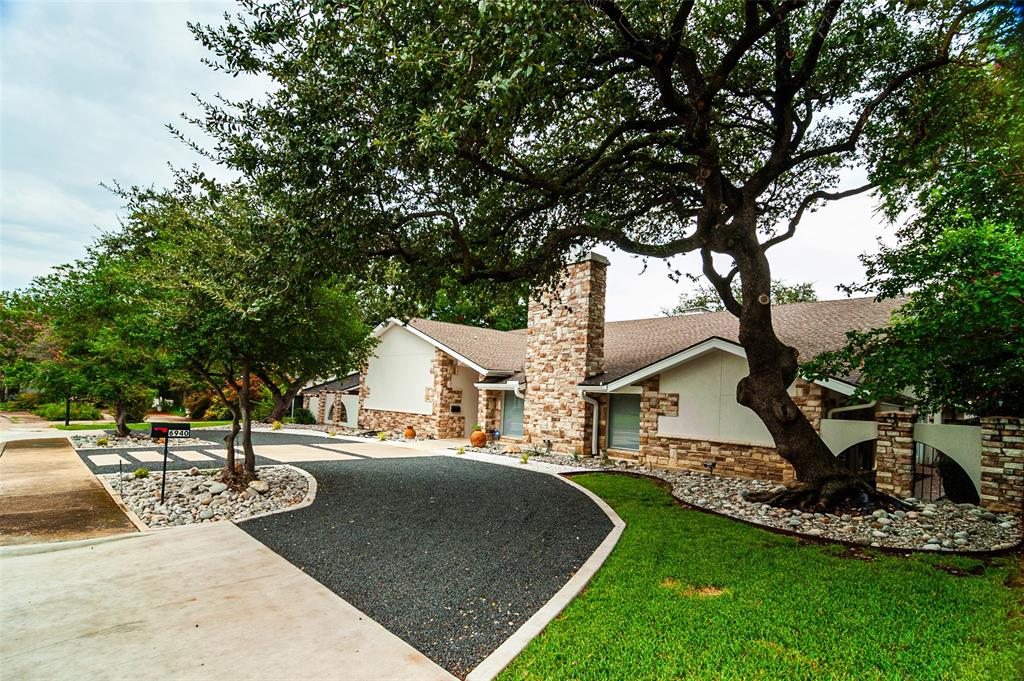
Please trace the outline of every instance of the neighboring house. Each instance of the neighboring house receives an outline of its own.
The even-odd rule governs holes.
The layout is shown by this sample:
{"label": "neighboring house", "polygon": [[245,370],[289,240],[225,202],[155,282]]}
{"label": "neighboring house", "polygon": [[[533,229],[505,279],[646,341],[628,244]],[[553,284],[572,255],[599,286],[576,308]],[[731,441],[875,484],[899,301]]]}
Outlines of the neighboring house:
{"label": "neighboring house", "polygon": [[301,392],[302,405],[315,415],[318,423],[332,423],[356,428],[359,408],[359,394],[360,374],[356,372],[343,377],[317,383],[304,387]]}
{"label": "neighboring house", "polygon": [[[392,320],[374,330],[380,342],[360,379],[358,424],[360,428],[395,431],[412,425],[420,434],[441,438],[465,438],[477,423],[502,439],[574,454],[607,453],[608,457],[635,460],[651,465],[702,470],[713,461],[716,473],[779,480],[791,479],[793,469],[776,454],[771,437],[755,414],[735,401],[736,383],[748,372],[744,351],[737,341],[738,321],[728,311],[605,323],[605,296],[608,259],[593,253],[566,269],[562,288],[529,303],[528,329],[507,332],[422,319]],[[777,306],[772,311],[778,337],[798,349],[801,360],[843,345],[846,331],[884,327],[898,302],[863,298]],[[874,421],[875,411],[899,409],[892,405],[847,405],[856,385],[852,377],[815,382],[798,379],[790,389],[794,399],[817,429],[830,410],[848,406],[842,417]],[[871,471],[873,442],[858,449],[857,437],[843,434],[825,439],[853,468]]]}

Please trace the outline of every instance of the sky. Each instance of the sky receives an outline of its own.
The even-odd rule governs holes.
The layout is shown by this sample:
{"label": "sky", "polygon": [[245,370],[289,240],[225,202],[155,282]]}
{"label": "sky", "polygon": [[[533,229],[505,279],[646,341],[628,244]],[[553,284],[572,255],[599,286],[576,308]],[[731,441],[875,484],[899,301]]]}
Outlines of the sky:
{"label": "sky", "polygon": [[[251,84],[215,73],[200,62],[205,54],[186,28],[186,21],[217,23],[231,2],[15,2],[0,0],[0,289],[20,288],[56,265],[82,257],[85,247],[103,230],[115,228],[121,201],[102,185],[167,185],[171,176],[170,166],[203,165],[203,160],[170,134],[165,125],[181,123],[180,114],[197,111],[191,92],[207,98],[219,92],[231,98],[253,94]],[[791,283],[811,282],[821,299],[842,297],[835,286],[864,278],[858,254],[877,251],[877,240],[894,232],[874,212],[875,202],[868,196],[857,196],[832,204],[804,218],[795,237],[769,251],[774,277]],[[616,320],[657,316],[662,308],[670,307],[691,284],[670,281],[665,263],[654,259],[648,263],[627,254],[600,248],[613,261],[608,274],[607,319]],[[672,260],[672,268],[700,274],[699,257],[692,255]],[[844,180],[844,188],[863,183],[854,172]]]}

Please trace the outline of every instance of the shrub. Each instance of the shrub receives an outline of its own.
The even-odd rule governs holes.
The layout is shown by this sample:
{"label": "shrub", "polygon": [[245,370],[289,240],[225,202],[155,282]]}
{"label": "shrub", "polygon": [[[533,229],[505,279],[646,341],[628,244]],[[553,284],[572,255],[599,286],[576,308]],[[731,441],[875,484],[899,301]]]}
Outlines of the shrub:
{"label": "shrub", "polygon": [[262,400],[260,401],[252,402],[250,407],[252,421],[263,421],[268,418],[273,408],[273,404],[272,400]]}
{"label": "shrub", "polygon": [[523,451],[519,458],[519,464],[527,464],[532,453],[528,451]]}
{"label": "shrub", "polygon": [[[72,402],[70,406],[70,418],[74,420],[95,420],[100,418],[100,413],[95,405],[88,403],[84,403]],[[65,403],[47,403],[40,406],[34,410],[35,414],[47,420],[63,420],[65,417]]]}
{"label": "shrub", "polygon": [[328,436],[333,437],[337,434],[336,431],[332,430],[325,431]]}
{"label": "shrub", "polygon": [[377,435],[378,440],[382,441],[387,440],[389,435],[386,431],[380,431]]}
{"label": "shrub", "polygon": [[184,405],[190,418],[198,418],[202,417],[210,406],[213,397],[208,393],[195,393],[188,395],[184,402]]}
{"label": "shrub", "polygon": [[136,469],[133,474],[135,478],[139,479],[142,478],[146,478],[150,476],[150,471],[143,467],[139,467],[141,468]]}
{"label": "shrub", "polygon": [[275,430],[280,430],[282,427],[282,421],[278,421],[274,420],[272,424],[272,429]]}
{"label": "shrub", "polygon": [[463,446],[459,446],[456,451],[458,455],[462,455],[466,453],[466,448]]}
{"label": "shrub", "polygon": [[316,418],[309,409],[302,407],[294,409],[293,419],[296,424],[312,425],[316,423]]}
{"label": "shrub", "polygon": [[108,445],[109,443],[109,438],[107,437],[99,437],[96,441],[96,445],[100,447],[104,447]]}
{"label": "shrub", "polygon": [[43,394],[33,391],[24,391],[19,393],[10,400],[11,408],[15,410],[24,410],[31,411],[38,407],[43,402]]}
{"label": "shrub", "polygon": [[232,412],[224,402],[218,398],[216,401],[210,403],[210,405],[202,415],[202,420],[211,421],[228,420],[232,420]]}

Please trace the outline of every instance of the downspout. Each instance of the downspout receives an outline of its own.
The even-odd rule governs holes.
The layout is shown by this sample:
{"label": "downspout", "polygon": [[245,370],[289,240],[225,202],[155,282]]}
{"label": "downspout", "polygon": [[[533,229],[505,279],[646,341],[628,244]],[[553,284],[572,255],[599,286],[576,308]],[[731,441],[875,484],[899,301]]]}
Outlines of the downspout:
{"label": "downspout", "polygon": [[867,403],[843,406],[834,408],[828,411],[826,415],[826,419],[831,419],[833,414],[835,413],[860,410],[865,409],[872,408],[877,405],[877,400],[874,400]]}
{"label": "downspout", "polygon": [[585,391],[581,390],[580,392],[582,399],[593,407],[592,435],[591,442],[591,456],[598,457],[599,416],[600,404],[595,398],[589,397]]}
{"label": "downspout", "polygon": [[525,401],[525,395],[521,391],[520,383],[518,381],[514,382],[510,382],[510,385],[513,386],[513,392],[515,396]]}

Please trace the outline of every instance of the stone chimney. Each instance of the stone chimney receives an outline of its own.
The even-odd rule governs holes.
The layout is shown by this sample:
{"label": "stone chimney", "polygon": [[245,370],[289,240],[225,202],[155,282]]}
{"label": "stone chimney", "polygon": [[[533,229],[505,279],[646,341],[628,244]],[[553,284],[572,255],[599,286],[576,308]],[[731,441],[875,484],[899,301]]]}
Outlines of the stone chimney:
{"label": "stone chimney", "polygon": [[526,399],[524,409],[524,438],[537,446],[544,446],[549,439],[555,451],[585,453],[588,447],[585,437],[587,421],[590,417],[588,405],[581,398],[577,385],[588,377],[604,372],[605,299],[608,258],[592,252],[581,260],[566,266],[556,291],[540,291],[530,299],[528,306],[528,337],[525,367],[526,379]]}

